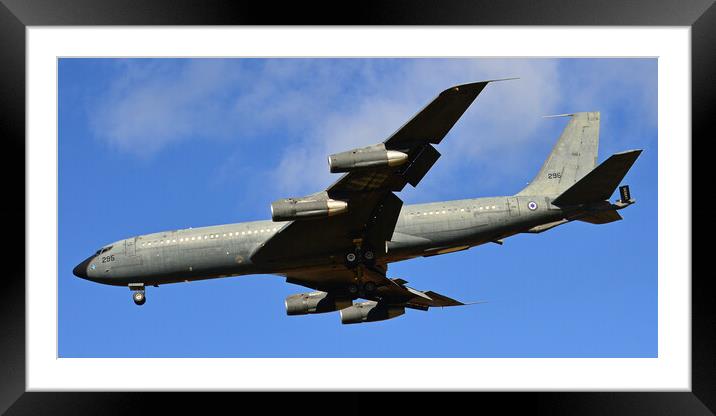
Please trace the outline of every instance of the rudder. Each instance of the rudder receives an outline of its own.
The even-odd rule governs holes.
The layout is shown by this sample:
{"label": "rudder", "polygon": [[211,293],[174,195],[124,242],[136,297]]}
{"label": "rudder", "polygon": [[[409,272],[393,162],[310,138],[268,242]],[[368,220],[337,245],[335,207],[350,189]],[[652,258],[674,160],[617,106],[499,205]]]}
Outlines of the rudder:
{"label": "rudder", "polygon": [[571,118],[539,172],[528,186],[521,190],[517,195],[542,195],[555,196],[560,194],[580,180],[596,166],[599,138],[600,112],[583,112],[564,115]]}

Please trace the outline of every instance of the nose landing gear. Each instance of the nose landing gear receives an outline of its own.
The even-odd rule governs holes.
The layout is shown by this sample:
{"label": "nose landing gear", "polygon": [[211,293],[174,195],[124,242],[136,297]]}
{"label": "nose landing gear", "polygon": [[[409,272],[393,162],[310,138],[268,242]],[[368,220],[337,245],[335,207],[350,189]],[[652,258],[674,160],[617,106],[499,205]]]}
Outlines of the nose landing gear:
{"label": "nose landing gear", "polygon": [[129,289],[133,292],[132,297],[135,304],[139,306],[143,305],[146,301],[145,289],[144,284],[129,284]]}
{"label": "nose landing gear", "polygon": [[133,295],[134,304],[142,306],[146,301],[145,292],[143,291],[136,291]]}

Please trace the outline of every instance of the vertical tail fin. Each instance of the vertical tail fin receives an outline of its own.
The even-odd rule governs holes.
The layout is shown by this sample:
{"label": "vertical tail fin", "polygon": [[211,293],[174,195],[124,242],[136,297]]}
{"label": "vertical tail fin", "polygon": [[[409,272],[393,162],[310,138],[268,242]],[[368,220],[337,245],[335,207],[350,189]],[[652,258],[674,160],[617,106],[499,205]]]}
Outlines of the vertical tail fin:
{"label": "vertical tail fin", "polygon": [[555,196],[560,194],[573,185],[595,167],[597,159],[599,137],[600,117],[600,112],[583,112],[564,115],[570,117],[570,121],[564,129],[559,139],[539,172],[528,186],[521,190],[517,195],[546,195]]}

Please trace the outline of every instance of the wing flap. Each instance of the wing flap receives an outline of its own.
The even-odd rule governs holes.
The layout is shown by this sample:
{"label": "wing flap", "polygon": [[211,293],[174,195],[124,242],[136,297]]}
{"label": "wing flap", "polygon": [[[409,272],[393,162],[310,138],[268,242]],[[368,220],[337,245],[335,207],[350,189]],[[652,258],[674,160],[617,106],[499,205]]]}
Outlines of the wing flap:
{"label": "wing flap", "polygon": [[371,215],[367,225],[366,229],[370,230],[367,234],[367,240],[370,246],[377,247],[381,247],[386,241],[390,241],[393,236],[397,221],[403,205],[403,201],[393,193],[388,193]]}
{"label": "wing flap", "polygon": [[435,163],[441,155],[432,145],[425,145],[420,151],[413,161],[403,173],[404,179],[414,187],[416,187],[421,180]]}

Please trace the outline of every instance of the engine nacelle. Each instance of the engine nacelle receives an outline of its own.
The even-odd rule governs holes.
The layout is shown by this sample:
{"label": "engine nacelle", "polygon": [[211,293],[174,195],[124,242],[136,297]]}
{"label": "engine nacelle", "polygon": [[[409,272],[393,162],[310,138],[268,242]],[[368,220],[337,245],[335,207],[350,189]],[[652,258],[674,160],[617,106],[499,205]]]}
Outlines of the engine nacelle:
{"label": "engine nacelle", "polygon": [[276,201],[271,204],[272,221],[287,221],[320,218],[346,213],[348,210],[348,204],[344,201],[335,200],[328,198],[307,197],[305,198],[293,198],[283,199]]}
{"label": "engine nacelle", "polygon": [[405,163],[408,159],[408,155],[402,152],[393,150],[386,150],[384,144],[369,146],[331,155],[328,158],[328,162],[331,173],[349,172],[354,170],[386,166],[399,166]]}
{"label": "engine nacelle", "polygon": [[341,320],[342,324],[350,324],[380,321],[394,318],[403,315],[405,312],[405,308],[401,306],[384,305],[373,301],[366,301],[368,302],[357,303],[350,307],[340,310]]}
{"label": "engine nacelle", "polygon": [[319,313],[331,312],[345,308],[352,305],[352,299],[337,299],[324,292],[315,292],[292,295],[286,298],[285,303],[287,315],[301,315]]}

